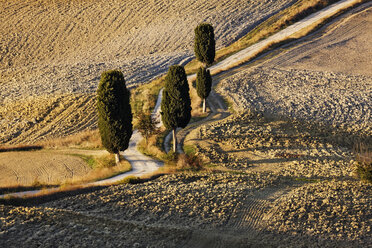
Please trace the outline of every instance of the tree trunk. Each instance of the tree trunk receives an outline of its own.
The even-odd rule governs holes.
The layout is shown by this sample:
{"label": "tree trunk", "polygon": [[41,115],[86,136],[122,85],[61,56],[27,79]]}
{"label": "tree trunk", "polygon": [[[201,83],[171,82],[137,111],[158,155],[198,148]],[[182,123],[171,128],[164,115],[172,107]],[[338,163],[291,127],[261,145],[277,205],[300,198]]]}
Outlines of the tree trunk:
{"label": "tree trunk", "polygon": [[120,163],[120,155],[118,151],[116,154],[115,152],[115,161],[117,165]]}
{"label": "tree trunk", "polygon": [[206,111],[206,100],[204,97],[203,102],[203,113],[207,112]]}
{"label": "tree trunk", "polygon": [[175,127],[173,130],[173,151],[176,152],[177,144],[176,129]]}

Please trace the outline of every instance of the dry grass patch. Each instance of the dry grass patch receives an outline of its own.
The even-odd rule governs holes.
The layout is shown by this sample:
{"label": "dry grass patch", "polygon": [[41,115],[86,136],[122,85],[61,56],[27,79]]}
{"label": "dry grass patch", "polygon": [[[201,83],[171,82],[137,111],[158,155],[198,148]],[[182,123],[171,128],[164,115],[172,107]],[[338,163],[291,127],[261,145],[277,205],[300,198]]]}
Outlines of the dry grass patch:
{"label": "dry grass patch", "polygon": [[75,185],[90,182],[106,179],[117,175],[123,173],[130,171],[132,168],[130,163],[126,160],[122,159],[119,165],[116,165],[113,153],[108,155],[98,156],[99,157],[94,156],[76,155],[82,158],[92,169],[92,170],[85,175],[81,177],[65,181],[60,185],[64,186],[69,185]]}
{"label": "dry grass patch", "polygon": [[39,142],[40,145],[46,148],[73,148],[94,149],[103,148],[101,141],[101,138],[98,129],[93,129],[95,130],[89,130],[80,132],[66,137],[50,139],[45,141]]}
{"label": "dry grass patch", "polygon": [[355,173],[358,178],[362,181],[372,183],[372,154],[371,147],[370,147],[366,144],[362,142],[356,144],[354,148],[354,152],[356,160]]}

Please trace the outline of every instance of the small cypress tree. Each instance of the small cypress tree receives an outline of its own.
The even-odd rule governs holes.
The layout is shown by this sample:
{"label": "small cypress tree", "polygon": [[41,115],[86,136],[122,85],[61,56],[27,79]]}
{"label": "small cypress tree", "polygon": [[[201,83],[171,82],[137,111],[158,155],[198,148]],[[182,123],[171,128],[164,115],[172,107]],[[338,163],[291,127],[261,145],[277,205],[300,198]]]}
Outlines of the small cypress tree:
{"label": "small cypress tree", "polygon": [[162,116],[162,120],[165,127],[173,130],[173,149],[175,153],[176,151],[177,142],[176,135],[176,131],[177,127],[185,128],[191,119],[191,102],[189,92],[189,87],[186,74],[184,68],[178,65],[175,65],[170,67],[166,77],[162,100],[161,104]]}
{"label": "small cypress tree", "polygon": [[120,161],[119,151],[127,150],[130,138],[132,134],[132,116],[131,107],[129,102],[130,96],[130,92],[126,87],[124,77],[121,71],[115,70],[111,70],[102,73],[100,82],[97,91],[98,126],[103,146],[111,153],[115,153],[116,163]]}
{"label": "small cypress tree", "polygon": [[151,114],[143,113],[145,112],[140,112],[138,115],[138,123],[137,128],[142,135],[143,135],[147,144],[148,141],[149,136],[154,133],[156,129],[156,125],[155,122],[152,117]]}
{"label": "small cypress tree", "polygon": [[212,64],[215,58],[215,47],[214,30],[213,28],[210,24],[204,23],[198,25],[195,29],[195,33],[194,50],[196,58],[206,66]]}
{"label": "small cypress tree", "polygon": [[206,111],[206,99],[210,93],[212,84],[212,78],[210,74],[210,71],[203,67],[200,67],[197,73],[196,84],[196,88],[198,96],[203,100],[203,113],[207,112]]}

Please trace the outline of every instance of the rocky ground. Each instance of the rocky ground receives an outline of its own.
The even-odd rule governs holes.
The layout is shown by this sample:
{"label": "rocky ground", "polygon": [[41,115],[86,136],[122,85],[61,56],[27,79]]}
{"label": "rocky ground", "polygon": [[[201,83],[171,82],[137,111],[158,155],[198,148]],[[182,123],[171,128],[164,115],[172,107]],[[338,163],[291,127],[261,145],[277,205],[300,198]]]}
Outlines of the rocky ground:
{"label": "rocky ground", "polygon": [[358,182],[342,181],[326,181],[318,183],[312,184],[295,190],[292,194],[277,200],[273,209],[274,214],[269,222],[268,230],[278,231],[290,235],[294,235],[301,233],[311,236],[319,236],[323,238],[336,239],[356,240],[367,246],[371,245],[371,223],[372,225],[371,212],[372,208],[371,185],[362,184]]}
{"label": "rocky ground", "polygon": [[[296,247],[300,244],[310,247],[348,247],[352,246],[366,247],[371,240],[370,219],[371,187],[357,183],[330,182],[326,181],[313,185],[287,179],[272,173],[254,172],[240,173],[222,172],[212,173],[167,175],[143,184],[113,186],[86,194],[68,197],[34,206],[12,206],[0,205],[1,213],[0,245],[14,248],[19,242],[28,247],[56,247],[87,247],[91,246],[126,247],[225,247],[233,245],[235,247],[277,247],[283,244],[287,247]],[[316,221],[318,214],[321,221]],[[345,190],[351,194],[344,194]],[[350,224],[353,228],[346,228]]]}
{"label": "rocky ground", "polygon": [[338,145],[337,142],[345,140],[349,140],[349,138],[328,129],[322,129],[317,126],[309,126],[304,123],[286,120],[271,120],[256,114],[242,114],[229,117],[221,121],[206,125],[193,131],[191,135],[187,138],[190,143],[194,144],[197,148],[197,152],[201,154],[207,161],[215,165],[229,169],[240,170],[245,170],[250,169],[264,171],[273,171],[279,175],[301,177],[315,178],[322,177],[340,177],[351,176],[353,169],[353,165],[352,154],[348,148]]}

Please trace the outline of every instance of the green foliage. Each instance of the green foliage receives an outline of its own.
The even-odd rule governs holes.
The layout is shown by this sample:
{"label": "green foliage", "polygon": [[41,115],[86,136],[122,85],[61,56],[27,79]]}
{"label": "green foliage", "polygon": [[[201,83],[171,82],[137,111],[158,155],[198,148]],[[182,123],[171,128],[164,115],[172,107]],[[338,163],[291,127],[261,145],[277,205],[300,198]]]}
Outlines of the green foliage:
{"label": "green foliage", "polygon": [[128,176],[118,182],[117,184],[134,184],[141,183],[142,179],[141,181],[141,178],[134,176]]}
{"label": "green foliage", "polygon": [[166,161],[171,162],[176,162],[178,158],[178,153],[174,152],[175,151],[171,150],[162,158]]}
{"label": "green foliage", "polygon": [[203,163],[201,159],[197,156],[193,154],[180,154],[178,158],[177,164],[177,168],[181,170],[185,170],[198,171],[202,169],[203,167]]}
{"label": "green foliage", "polygon": [[212,82],[212,78],[210,74],[210,71],[205,68],[201,67],[200,67],[197,73],[196,83],[196,87],[197,93],[200,98],[205,99],[207,98],[211,90]]}
{"label": "green foliage", "polygon": [[102,73],[100,82],[98,87],[97,94],[98,124],[100,134],[103,146],[111,153],[116,153],[128,148],[130,138],[132,134],[132,116],[131,107],[129,103],[130,93],[126,87],[124,77],[121,71],[115,70],[111,70]]}
{"label": "green foliage", "polygon": [[151,114],[140,112],[137,118],[138,120],[137,128],[141,134],[145,137],[146,141],[148,140],[149,136],[150,136],[155,132],[156,128],[156,126],[154,121],[152,118]]}
{"label": "green foliage", "polygon": [[164,126],[168,129],[174,129],[178,127],[186,127],[189,122],[191,118],[191,102],[189,92],[189,87],[186,74],[184,68],[181,66],[175,65],[170,67],[167,75],[161,104],[162,115],[162,119]]}
{"label": "green foliage", "polygon": [[194,31],[195,31],[194,50],[196,58],[201,62],[207,64],[207,65],[212,64],[215,58],[215,46],[214,31],[213,27],[209,24],[205,23],[202,23],[197,26]]}
{"label": "green foliage", "polygon": [[357,169],[356,167],[356,172],[361,181],[372,183],[372,163],[368,163],[370,164],[358,164]]}

